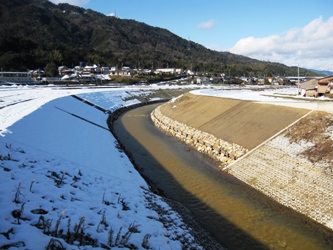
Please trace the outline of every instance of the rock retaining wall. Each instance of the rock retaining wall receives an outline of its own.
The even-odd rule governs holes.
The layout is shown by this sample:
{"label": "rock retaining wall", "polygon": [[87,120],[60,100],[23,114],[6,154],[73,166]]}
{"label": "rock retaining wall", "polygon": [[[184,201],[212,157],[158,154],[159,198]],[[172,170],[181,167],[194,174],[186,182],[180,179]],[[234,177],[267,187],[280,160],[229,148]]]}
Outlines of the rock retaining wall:
{"label": "rock retaining wall", "polygon": [[224,167],[230,164],[248,152],[248,150],[241,146],[237,144],[228,142],[218,138],[213,135],[203,131],[201,131],[187,125],[171,119],[161,113],[159,106],[151,114],[151,118],[155,125],[163,130],[168,133],[189,145],[195,148],[198,152],[204,153],[208,155],[212,158],[220,163],[220,167]]}

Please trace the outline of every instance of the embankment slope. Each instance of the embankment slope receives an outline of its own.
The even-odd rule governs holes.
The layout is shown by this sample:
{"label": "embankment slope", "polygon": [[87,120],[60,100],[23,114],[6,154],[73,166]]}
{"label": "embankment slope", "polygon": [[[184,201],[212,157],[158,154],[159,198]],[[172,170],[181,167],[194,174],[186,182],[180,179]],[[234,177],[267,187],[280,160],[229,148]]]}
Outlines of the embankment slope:
{"label": "embankment slope", "polygon": [[[218,158],[222,163],[222,169],[235,177],[280,203],[310,218],[314,221],[303,221],[308,225],[312,223],[319,223],[333,230],[333,212],[331,204],[333,204],[333,161],[332,157],[333,143],[333,114],[321,111],[306,109],[299,109],[285,106],[259,103],[205,96],[199,96],[188,93],[175,101],[164,104],[160,108],[161,117],[160,121],[168,123],[164,127],[188,138],[188,132],[179,131],[183,126],[174,127],[172,119],[209,133],[230,143],[229,145],[236,144],[251,150],[240,158],[235,153],[235,149],[215,150],[215,138],[207,147],[212,157],[218,151],[222,154]],[[326,237],[332,233],[322,233]]]}
{"label": "embankment slope", "polygon": [[247,101],[214,97],[195,95],[188,93],[174,101],[164,104],[161,108],[161,112],[166,116],[170,118],[193,127],[199,130],[207,132],[226,141],[238,144],[250,150],[269,138],[309,112],[309,110],[303,109],[299,109],[283,106],[273,105]]}

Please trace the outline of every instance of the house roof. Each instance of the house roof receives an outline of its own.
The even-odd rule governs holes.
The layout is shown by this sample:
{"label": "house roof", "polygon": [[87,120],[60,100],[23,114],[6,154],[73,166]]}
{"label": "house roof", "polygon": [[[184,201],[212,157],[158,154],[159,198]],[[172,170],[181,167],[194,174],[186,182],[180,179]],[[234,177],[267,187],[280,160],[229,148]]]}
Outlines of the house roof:
{"label": "house roof", "polygon": [[309,80],[301,83],[300,85],[301,89],[313,89],[317,87],[318,85],[318,80],[314,78],[314,79]]}
{"label": "house roof", "polygon": [[329,83],[329,82],[333,81],[333,76],[327,76],[329,77],[325,77],[319,80],[318,83],[318,84],[323,85],[328,85]]}

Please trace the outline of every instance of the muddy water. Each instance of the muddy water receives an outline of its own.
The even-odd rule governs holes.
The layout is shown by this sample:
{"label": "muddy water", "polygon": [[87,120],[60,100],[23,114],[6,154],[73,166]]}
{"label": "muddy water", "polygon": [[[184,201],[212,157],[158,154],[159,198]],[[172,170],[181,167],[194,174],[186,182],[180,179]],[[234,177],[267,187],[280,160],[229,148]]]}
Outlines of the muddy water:
{"label": "muddy water", "polygon": [[158,187],[164,191],[165,196],[180,202],[188,207],[199,223],[211,233],[215,238],[229,249],[333,249],[333,245],[324,240],[331,232],[302,216],[280,205],[245,185],[229,175],[219,172],[214,162],[190,149],[184,144],[165,134],[155,127],[148,114],[158,105],[151,105],[132,110],[126,113],[117,120],[114,126],[115,132],[128,151],[132,153],[132,157],[138,166],[143,169],[143,173],[155,182]]}

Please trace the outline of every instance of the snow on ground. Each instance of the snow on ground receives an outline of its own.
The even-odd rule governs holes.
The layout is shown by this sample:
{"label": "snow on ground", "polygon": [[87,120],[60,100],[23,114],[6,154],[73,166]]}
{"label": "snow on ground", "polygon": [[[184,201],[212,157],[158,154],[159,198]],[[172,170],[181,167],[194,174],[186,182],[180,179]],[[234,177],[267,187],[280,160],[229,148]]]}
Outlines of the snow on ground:
{"label": "snow on ground", "polygon": [[132,165],[124,153],[118,150],[116,140],[108,130],[106,122],[107,114],[71,96],[75,94],[106,109],[114,109],[137,101],[123,101],[128,95],[128,89],[72,89],[29,87],[7,87],[0,90],[0,115],[1,132],[0,143],[0,208],[0,248],[15,247],[29,249],[45,249],[49,244],[66,248],[76,245],[81,249],[88,249],[94,246],[98,247],[107,246],[114,248],[128,247],[160,249],[202,248],[193,241],[193,237],[179,215],[175,212],[159,197],[150,192],[146,183]]}
{"label": "snow on ground", "polygon": [[319,110],[331,113],[333,113],[332,99],[323,96],[318,98],[308,97],[304,97],[297,95],[298,91],[297,87],[282,87],[276,86],[271,88],[268,86],[252,86],[250,85],[243,88],[229,88],[225,87],[204,89],[194,90],[190,92],[198,95],[205,95],[218,97],[260,102],[261,103],[267,103],[275,105],[280,105],[297,108],[312,110]]}
{"label": "snow on ground", "polygon": [[[140,102],[136,99],[126,101],[134,94],[145,93],[161,87],[110,89],[41,87],[37,86],[0,87],[0,207],[0,248],[44,249],[49,245],[71,248],[75,245],[80,249],[88,249],[92,246],[100,247],[105,246],[114,248],[128,247],[158,249],[202,248],[198,243],[194,242],[193,237],[179,215],[175,212],[159,197],[150,192],[146,183],[134,168],[124,153],[118,149],[116,140],[108,130],[106,122],[107,114],[70,95],[76,95],[105,109],[113,111],[121,107]],[[194,91],[194,93],[232,98],[261,101],[276,100],[276,98],[264,96],[262,91],[214,89],[210,88]],[[171,85],[162,88],[173,88]],[[296,89],[285,89],[292,92]]]}
{"label": "snow on ground", "polygon": [[[217,88],[205,89],[195,90],[191,91],[191,93],[200,95],[204,95],[220,97],[226,98],[246,100],[250,101],[267,102],[282,102],[286,103],[286,99],[285,98],[273,96],[274,94],[278,93],[282,95],[296,95],[298,90],[294,87],[286,88],[266,89],[262,87],[256,87],[256,91],[252,91],[249,89],[244,88],[240,89],[229,89],[229,90],[222,88],[223,89]],[[296,102],[300,100],[294,99],[290,99],[287,102]]]}

